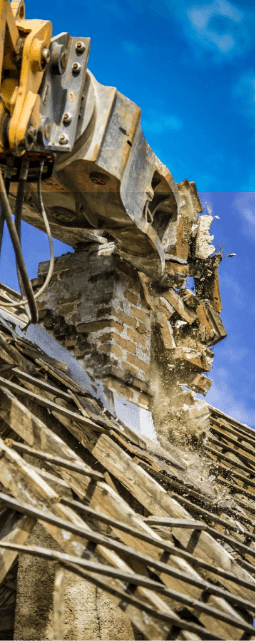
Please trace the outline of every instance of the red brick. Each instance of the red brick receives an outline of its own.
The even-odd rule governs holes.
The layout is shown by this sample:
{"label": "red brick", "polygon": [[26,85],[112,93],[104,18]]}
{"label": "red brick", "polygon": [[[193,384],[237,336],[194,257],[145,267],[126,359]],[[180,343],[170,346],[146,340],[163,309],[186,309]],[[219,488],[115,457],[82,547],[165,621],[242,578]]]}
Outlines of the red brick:
{"label": "red brick", "polygon": [[144,394],[140,394],[138,398],[138,403],[139,403],[145,407],[146,408],[150,407],[149,406],[149,398],[148,396]]}
{"label": "red brick", "polygon": [[123,338],[118,334],[117,333],[113,333],[113,338],[116,343],[125,350],[133,354],[137,353],[136,352],[136,344]]}
{"label": "red brick", "polygon": [[112,354],[119,358],[121,358],[123,354],[122,349],[118,346],[112,343],[107,343],[109,344],[105,344],[101,345],[98,351],[101,352],[108,354]]}
{"label": "red brick", "polygon": [[149,315],[146,311],[134,306],[132,306],[131,309],[131,311],[134,317],[145,322],[146,323],[149,317]]}
{"label": "red brick", "polygon": [[138,300],[138,296],[136,295],[132,292],[128,290],[124,293],[124,297],[131,303],[135,305],[137,304]]}
{"label": "red brick", "polygon": [[121,310],[119,309],[116,313],[115,311],[115,316],[123,323],[131,327],[136,328],[136,319],[132,316],[130,316]]}
{"label": "red brick", "polygon": [[128,328],[127,333],[128,337],[135,342],[140,344],[141,346],[145,347],[146,345],[146,340],[145,336],[135,331],[131,328]]}
{"label": "red brick", "polygon": [[138,368],[133,366],[129,363],[126,361],[122,360],[121,365],[122,369],[133,377],[133,384],[136,388],[138,385],[140,390],[141,388],[141,384],[148,386],[147,375],[145,372]]}
{"label": "red brick", "polygon": [[132,389],[127,386],[123,385],[120,383],[115,379],[111,377],[106,378],[108,379],[104,379],[104,381],[108,387],[109,387],[124,396],[129,400],[133,400],[134,396],[134,393]]}
{"label": "red brick", "polygon": [[80,333],[87,333],[99,331],[102,329],[109,328],[115,328],[122,332],[122,327],[121,323],[118,323],[118,322],[111,319],[104,319],[102,320],[94,321],[86,323],[80,323],[77,327],[77,331]]}
{"label": "red brick", "polygon": [[149,365],[137,357],[131,354],[127,354],[127,361],[132,364],[134,365],[143,371],[147,374],[149,373]]}
{"label": "red brick", "polygon": [[143,334],[148,334],[149,332],[149,331],[146,326],[145,324],[140,321],[137,322],[137,326],[136,328],[138,333],[145,335]]}

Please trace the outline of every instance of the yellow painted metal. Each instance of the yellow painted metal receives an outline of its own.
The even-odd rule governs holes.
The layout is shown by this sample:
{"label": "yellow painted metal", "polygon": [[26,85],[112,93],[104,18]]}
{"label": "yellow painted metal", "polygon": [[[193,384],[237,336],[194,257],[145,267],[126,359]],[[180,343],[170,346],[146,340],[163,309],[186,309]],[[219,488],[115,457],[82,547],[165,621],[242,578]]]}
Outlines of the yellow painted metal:
{"label": "yellow painted metal", "polygon": [[19,152],[19,147],[23,144],[28,125],[32,124],[36,129],[39,125],[39,113],[40,99],[38,93],[44,72],[43,59],[43,49],[49,49],[52,32],[52,26],[51,22],[38,20],[20,20],[16,22],[19,29],[29,32],[26,38],[23,50],[21,71],[16,101],[9,128],[9,143],[11,151],[15,153]]}
{"label": "yellow painted metal", "polygon": [[21,41],[18,29],[16,25],[12,9],[9,0],[0,0],[0,73],[2,76],[2,70],[12,70],[16,71],[15,56],[18,53]]}
{"label": "yellow painted metal", "polygon": [[[49,50],[52,32],[52,25],[50,21],[36,20],[25,20],[25,7],[24,0],[15,0],[10,4],[9,0],[0,0],[0,76],[3,77],[4,72],[8,70],[8,76],[1,81],[1,115],[4,109],[10,116],[8,131],[9,149],[16,155],[23,153],[27,128],[31,125],[37,129],[40,122],[39,112],[40,100],[38,93],[47,61],[47,51]],[[3,146],[3,136],[0,132],[1,147]],[[21,65],[16,64],[20,55]]]}

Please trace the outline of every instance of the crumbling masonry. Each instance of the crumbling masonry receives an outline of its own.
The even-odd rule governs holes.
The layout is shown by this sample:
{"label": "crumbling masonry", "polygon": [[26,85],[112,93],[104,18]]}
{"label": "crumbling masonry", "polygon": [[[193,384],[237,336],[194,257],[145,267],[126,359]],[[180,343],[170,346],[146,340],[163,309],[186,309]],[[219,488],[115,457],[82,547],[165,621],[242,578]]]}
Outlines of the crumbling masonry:
{"label": "crumbling masonry", "polygon": [[[164,274],[154,280],[132,266],[117,254],[115,242],[95,235],[95,242],[90,241],[77,244],[76,251],[57,258],[52,283],[39,302],[41,323],[78,359],[88,372],[104,382],[110,389],[132,402],[152,412],[157,433],[168,430],[172,432],[172,439],[180,441],[183,437],[200,438],[205,434],[209,426],[209,413],[207,404],[196,398],[196,392],[206,395],[212,382],[204,372],[210,372],[214,355],[209,347],[226,337],[226,333],[219,315],[221,308],[218,274],[218,266],[221,260],[221,254],[212,255],[215,250],[208,231],[213,218],[209,215],[201,215],[202,208],[194,183],[184,181],[178,185],[180,200],[180,215],[177,228],[177,239],[175,249],[169,254]],[[48,262],[39,264],[38,278],[33,281],[35,290],[41,286],[48,269]],[[195,293],[186,287],[187,277],[193,277],[195,285]]]}
{"label": "crumbling masonry", "polygon": [[[6,312],[4,302],[19,302],[20,295],[4,286],[0,287],[0,639],[127,641],[145,639],[199,641],[253,639],[253,564],[255,531],[254,522],[254,431],[195,397],[197,392],[205,395],[212,383],[208,376],[214,358],[210,347],[226,336],[219,314],[221,310],[218,276],[219,254],[215,254],[209,233],[212,217],[203,214],[194,183],[184,182],[178,185],[180,201],[176,246],[168,253],[164,275],[152,278],[141,263],[133,267],[113,239],[105,231],[83,231],[82,242],[76,240],[75,251],[56,259],[52,282],[39,302],[41,323],[27,328],[26,309],[18,307]],[[115,413],[113,401],[116,396],[152,413],[158,442],[127,426],[126,413],[122,422]],[[36,291],[44,280],[48,263],[41,263],[33,286]],[[189,289],[187,278],[193,278],[194,286]],[[32,209],[25,216],[34,216]]]}

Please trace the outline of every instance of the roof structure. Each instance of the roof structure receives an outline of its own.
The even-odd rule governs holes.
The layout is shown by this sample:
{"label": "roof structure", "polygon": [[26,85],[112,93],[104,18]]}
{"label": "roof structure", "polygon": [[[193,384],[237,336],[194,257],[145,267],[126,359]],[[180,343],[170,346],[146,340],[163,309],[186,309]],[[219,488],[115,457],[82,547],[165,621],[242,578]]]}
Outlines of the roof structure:
{"label": "roof structure", "polygon": [[[52,639],[64,639],[64,619],[62,594],[64,577],[67,570],[104,591],[141,633],[140,639],[253,639],[252,619],[254,600],[253,562],[254,520],[253,494],[254,482],[254,430],[210,406],[211,429],[199,453],[176,447],[164,448],[132,430],[115,417],[108,390],[85,372],[71,355],[40,327],[31,327],[25,334],[26,316],[23,309],[17,308],[11,313],[0,309],[0,484],[0,639],[14,639],[18,559],[24,554],[45,559],[56,567],[53,599]],[[29,538],[37,521],[54,540],[58,549],[29,544]],[[15,292],[2,287],[1,298],[17,299]]]}

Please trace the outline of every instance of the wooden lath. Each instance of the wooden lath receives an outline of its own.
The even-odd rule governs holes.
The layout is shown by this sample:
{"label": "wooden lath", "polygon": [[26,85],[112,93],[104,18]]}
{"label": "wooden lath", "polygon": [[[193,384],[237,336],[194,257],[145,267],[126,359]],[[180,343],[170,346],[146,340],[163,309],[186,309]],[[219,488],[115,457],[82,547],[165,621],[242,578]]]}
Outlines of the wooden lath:
{"label": "wooden lath", "polygon": [[[32,529],[37,518],[64,550],[59,563],[112,593],[115,603],[123,603],[126,595],[126,613],[147,638],[165,638],[172,625],[180,629],[181,639],[239,639],[243,634],[253,635],[253,628],[233,609],[233,605],[251,612],[253,582],[250,573],[252,565],[244,560],[244,555],[253,553],[250,547],[209,526],[207,519],[212,519],[218,527],[232,529],[232,520],[220,517],[202,508],[195,520],[193,515],[203,495],[185,485],[180,475],[183,465],[175,465],[172,457],[153,444],[151,449],[129,429],[107,415],[98,406],[98,416],[84,415],[81,393],[66,374],[45,362],[42,366],[56,382],[43,380],[38,361],[26,345],[28,359],[17,348],[3,337],[5,361],[15,366],[0,375],[0,416],[23,443],[10,439],[2,444],[3,455],[0,459],[0,473],[13,497],[5,495],[5,502],[17,510],[22,508],[27,510],[19,520],[21,528],[11,534],[0,552],[0,564],[3,553],[12,563],[30,533],[21,527],[27,518]],[[169,520],[179,547],[162,538],[151,523],[134,511],[113,487],[104,482],[102,473],[86,464],[65,442],[67,431],[90,452],[103,469],[135,497],[152,518]],[[85,538],[95,543],[98,564],[97,571],[82,565],[72,546],[64,544],[63,527],[72,528],[71,539],[85,549]],[[198,620],[200,625],[182,620],[161,598],[160,593],[186,606]],[[48,409],[58,421],[58,437],[51,427],[51,418],[48,412],[46,423],[25,406],[23,399]],[[109,524],[116,539],[104,536],[88,527],[84,519],[92,516],[95,522]],[[131,566],[131,559],[154,570],[162,580],[162,584],[136,572]],[[215,540],[223,535],[234,548],[239,548],[244,568]],[[41,470],[25,462],[19,454],[29,454],[44,461],[50,471]],[[61,596],[61,571],[56,577],[55,608],[58,613]],[[131,576],[136,589],[135,594],[127,596],[125,578],[129,581]],[[192,500],[185,505],[181,495],[185,486],[192,494]],[[164,489],[166,481],[175,484],[175,492],[171,495]],[[79,497],[79,501],[71,499],[64,491],[70,488]],[[24,489],[32,502],[24,508]],[[252,538],[253,533],[248,530],[241,533]],[[119,555],[128,554],[126,564]],[[143,612],[148,614],[149,620],[145,623]],[[215,585],[216,578],[222,584],[221,588]],[[199,574],[203,570],[208,581]],[[205,520],[198,524],[198,515]],[[207,604],[202,599],[207,592]],[[17,382],[9,381],[10,374]],[[53,488],[58,486],[58,495]],[[165,563],[161,560],[164,551]],[[93,493],[89,492],[93,482]]]}
{"label": "wooden lath", "polygon": [[[27,408],[24,407],[22,416],[25,420],[26,426],[26,439],[28,439],[29,433],[29,422],[33,427],[33,438],[36,438],[35,424],[39,425],[38,426],[38,440],[42,441],[46,444],[50,440],[53,444],[55,440],[55,449],[62,447],[62,452],[66,450],[67,452],[67,446],[63,443],[60,444],[60,440],[45,426],[41,424],[43,423],[33,415],[31,423],[29,420],[29,414]],[[12,401],[10,408],[14,422],[15,421],[14,406],[19,410],[19,415],[21,420],[21,403],[13,396]],[[22,430],[23,436],[25,436],[24,423],[21,427],[21,421],[19,423],[19,429]],[[6,391],[5,396],[10,398],[11,393]],[[87,480],[79,474],[78,477],[83,478],[83,483]],[[152,541],[152,537],[157,536],[151,532],[151,543]],[[97,482],[97,488],[103,484]],[[180,567],[177,573],[179,577],[179,575],[181,570]],[[106,504],[106,496],[104,496],[104,504]],[[120,506],[120,497],[117,497],[119,504]],[[6,413],[2,416],[7,419]],[[44,434],[42,434],[42,429],[44,430]],[[69,456],[70,459],[70,452],[68,452]],[[185,587],[188,588],[188,587],[185,583]],[[65,473],[68,473],[63,471],[62,474]],[[179,586],[181,583],[179,580]],[[31,435],[32,429],[30,433]],[[152,544],[151,549],[152,551]],[[173,585],[173,578],[172,583]],[[184,584],[183,587],[184,590]]]}

